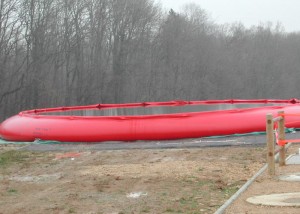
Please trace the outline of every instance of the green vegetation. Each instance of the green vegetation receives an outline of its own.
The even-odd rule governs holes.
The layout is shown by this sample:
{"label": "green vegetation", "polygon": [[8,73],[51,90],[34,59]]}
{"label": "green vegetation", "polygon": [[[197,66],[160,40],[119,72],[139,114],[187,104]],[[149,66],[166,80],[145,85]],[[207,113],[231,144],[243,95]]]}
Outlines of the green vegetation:
{"label": "green vegetation", "polygon": [[74,208],[69,208],[68,213],[76,213]]}
{"label": "green vegetation", "polygon": [[214,184],[215,183],[211,180],[199,180],[197,183],[197,185],[201,187],[206,186],[212,187]]}
{"label": "green vegetation", "polygon": [[230,196],[232,195],[239,190],[240,186],[242,185],[242,181],[238,182],[236,182],[230,185],[226,186],[222,189],[222,193],[223,192],[225,196]]}
{"label": "green vegetation", "polygon": [[143,213],[150,213],[150,207],[146,206],[148,207],[144,207],[142,210]]}
{"label": "green vegetation", "polygon": [[0,168],[3,168],[13,163],[19,163],[23,162],[30,157],[28,152],[13,150],[9,151],[7,151],[3,153],[0,154]]}
{"label": "green vegetation", "polygon": [[11,188],[6,191],[9,193],[15,193],[19,192],[15,189],[14,189]]}
{"label": "green vegetation", "polygon": [[205,168],[199,167],[198,170],[200,172],[202,172],[204,169]]}

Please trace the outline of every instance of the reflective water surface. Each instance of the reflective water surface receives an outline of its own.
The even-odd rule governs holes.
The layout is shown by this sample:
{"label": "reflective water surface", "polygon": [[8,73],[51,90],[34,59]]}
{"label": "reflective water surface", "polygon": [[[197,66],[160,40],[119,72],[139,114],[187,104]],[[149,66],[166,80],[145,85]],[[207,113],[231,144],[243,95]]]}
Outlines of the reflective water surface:
{"label": "reflective water surface", "polygon": [[178,113],[195,112],[209,111],[224,110],[237,109],[252,108],[259,107],[274,106],[278,106],[281,104],[273,104],[267,103],[269,104],[224,104],[202,105],[193,105],[177,106],[173,107],[169,106],[149,107],[125,108],[99,109],[78,110],[74,111],[67,111],[55,112],[41,113],[41,115],[47,115],[70,116],[124,116],[145,115],[168,114]]}

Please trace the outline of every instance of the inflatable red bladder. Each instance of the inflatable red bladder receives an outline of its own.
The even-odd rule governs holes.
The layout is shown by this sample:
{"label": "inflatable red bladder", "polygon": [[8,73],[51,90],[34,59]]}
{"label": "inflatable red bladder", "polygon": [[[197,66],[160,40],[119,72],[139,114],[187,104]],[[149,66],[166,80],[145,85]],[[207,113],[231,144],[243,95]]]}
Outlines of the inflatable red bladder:
{"label": "inflatable red bladder", "polygon": [[[265,131],[266,114],[271,113],[276,116],[279,110],[291,114],[300,114],[300,108],[299,101],[295,99],[290,100],[224,100],[190,101],[154,102],[140,103],[118,104],[101,104],[86,106],[63,107],[57,108],[39,109],[20,112],[19,114],[8,119],[3,122],[0,127],[0,136],[4,139],[10,141],[34,141],[35,139],[59,141],[64,142],[93,142],[116,141],[157,140],[165,140],[185,138],[195,138],[209,136],[239,134],[261,131]],[[205,106],[219,105],[220,104],[260,104],[265,106],[251,108],[193,112],[187,112],[167,114],[119,116],[90,116],[58,115],[62,113],[70,113],[74,111],[83,111],[87,110],[104,111],[107,109],[134,108],[171,107],[204,105]],[[290,117],[286,119],[287,127],[300,128],[300,118],[294,117]],[[274,106],[266,106],[268,103]]]}

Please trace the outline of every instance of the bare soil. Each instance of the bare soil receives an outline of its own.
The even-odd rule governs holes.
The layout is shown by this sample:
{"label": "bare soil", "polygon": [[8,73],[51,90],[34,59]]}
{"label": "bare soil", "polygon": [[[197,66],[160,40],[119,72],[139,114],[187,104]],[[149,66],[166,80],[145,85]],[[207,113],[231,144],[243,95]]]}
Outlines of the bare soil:
{"label": "bare soil", "polygon": [[110,214],[155,213],[213,213],[252,176],[264,165],[266,154],[265,149],[260,147],[256,148],[243,147],[187,149],[100,151],[77,151],[61,153],[53,152],[31,152],[17,150],[18,146],[2,146],[0,148],[0,213],[97,213]]}
{"label": "bare soil", "polygon": [[[298,173],[300,172],[300,165],[289,165],[280,167],[276,163],[276,175],[272,177],[268,175],[267,171],[259,177],[255,181],[226,211],[225,213],[228,214],[244,213],[251,214],[255,214],[259,213],[263,214],[267,213],[278,214],[286,213],[285,214],[300,214],[300,207],[289,207],[267,206],[259,206],[250,204],[246,200],[250,197],[263,195],[276,194],[289,193],[296,192],[300,192],[299,182],[295,182],[281,181],[278,177],[282,175],[286,175]],[[300,145],[295,144],[288,150],[288,154],[298,154],[299,148]],[[299,199],[296,200],[299,201]]]}

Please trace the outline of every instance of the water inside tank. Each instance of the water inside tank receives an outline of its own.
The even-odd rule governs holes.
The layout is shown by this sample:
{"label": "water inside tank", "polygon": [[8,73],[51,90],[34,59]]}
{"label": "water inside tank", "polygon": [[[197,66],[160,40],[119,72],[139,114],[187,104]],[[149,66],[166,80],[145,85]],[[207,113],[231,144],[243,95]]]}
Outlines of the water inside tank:
{"label": "water inside tank", "polygon": [[61,111],[41,113],[41,115],[47,115],[68,116],[129,116],[146,115],[169,114],[182,113],[193,112],[214,111],[221,110],[240,109],[251,108],[271,106],[277,106],[281,104],[273,104],[267,103],[269,104],[220,104],[198,105],[193,105],[173,106],[169,106],[147,107],[123,108],[92,109],[78,110]]}

